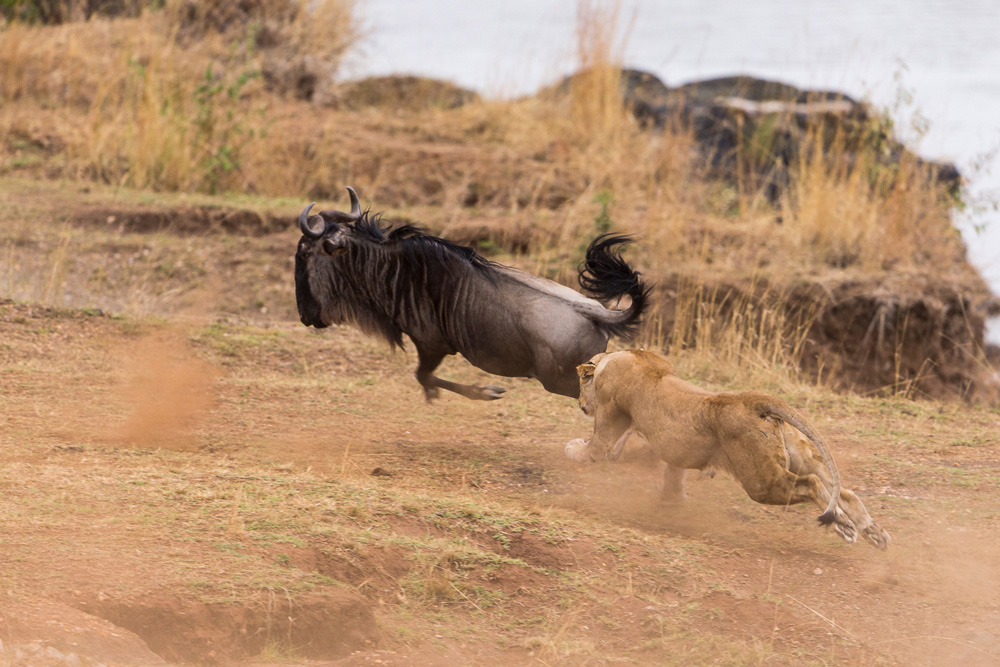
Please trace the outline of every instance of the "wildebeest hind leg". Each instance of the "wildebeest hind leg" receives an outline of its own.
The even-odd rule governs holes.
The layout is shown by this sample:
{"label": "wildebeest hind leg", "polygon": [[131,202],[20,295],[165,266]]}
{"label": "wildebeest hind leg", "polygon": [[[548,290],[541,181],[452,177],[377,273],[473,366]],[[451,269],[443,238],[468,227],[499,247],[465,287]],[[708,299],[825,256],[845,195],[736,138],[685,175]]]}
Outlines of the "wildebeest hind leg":
{"label": "wildebeest hind leg", "polygon": [[419,362],[416,372],[416,378],[423,388],[425,393],[425,398],[430,401],[439,396],[439,388],[454,392],[474,400],[493,400],[501,398],[506,389],[495,385],[467,385],[455,383],[436,377],[433,372],[447,354],[442,352],[429,350],[425,347],[417,346]]}

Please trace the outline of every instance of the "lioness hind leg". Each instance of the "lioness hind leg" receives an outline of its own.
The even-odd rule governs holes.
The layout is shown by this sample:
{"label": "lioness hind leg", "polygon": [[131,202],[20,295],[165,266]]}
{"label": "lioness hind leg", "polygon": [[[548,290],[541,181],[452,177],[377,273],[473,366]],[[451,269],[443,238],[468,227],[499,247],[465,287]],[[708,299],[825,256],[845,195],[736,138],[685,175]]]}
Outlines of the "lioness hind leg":
{"label": "lioness hind leg", "polygon": [[[731,463],[731,470],[751,498],[758,503],[777,505],[796,504],[811,501],[825,510],[831,496],[820,479],[816,474],[799,475],[789,469],[790,460],[779,425],[774,424],[765,419],[760,419],[753,428],[742,431],[741,436],[723,444],[725,452]],[[854,524],[846,514],[838,508],[834,520],[834,529],[845,541],[854,542],[857,536]]]}
{"label": "lioness hind leg", "polygon": [[[829,490],[832,485],[826,466],[818,457],[810,442],[796,430],[786,425],[784,434],[786,439],[786,449],[789,460],[789,470],[799,475],[815,475],[820,479],[824,488],[822,507],[829,501]],[[872,519],[860,498],[852,490],[842,487],[836,508],[838,516],[843,513],[851,523],[855,531],[876,547],[885,549],[890,541],[890,536]],[[834,530],[840,534],[839,528],[843,522],[835,522]]]}
{"label": "lioness hind leg", "polygon": [[[757,502],[774,505],[789,505],[811,501],[824,510],[829,502],[830,494],[816,475],[798,475],[782,468],[769,477],[769,483],[761,483],[760,478],[745,482],[741,476],[740,481],[750,497]],[[845,542],[854,543],[857,538],[857,531],[854,524],[844,512],[837,508],[832,528]]]}
{"label": "lioness hind leg", "polygon": [[844,512],[853,523],[858,533],[870,543],[880,549],[886,549],[890,542],[890,536],[879,524],[872,519],[859,497],[852,491],[842,487],[840,496],[838,500],[838,509]]}

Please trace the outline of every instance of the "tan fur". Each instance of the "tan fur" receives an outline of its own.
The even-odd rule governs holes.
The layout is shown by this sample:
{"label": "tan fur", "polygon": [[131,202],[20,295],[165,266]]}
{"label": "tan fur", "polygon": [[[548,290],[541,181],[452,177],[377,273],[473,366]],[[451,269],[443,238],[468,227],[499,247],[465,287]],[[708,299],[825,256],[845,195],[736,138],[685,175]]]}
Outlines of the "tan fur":
{"label": "tan fur", "polygon": [[737,479],[751,498],[760,503],[782,505],[811,501],[825,510],[819,522],[831,525],[845,541],[854,542],[859,532],[873,545],[885,549],[891,538],[871,517],[855,493],[840,486],[839,472],[828,448],[804,419],[782,400],[759,392],[711,393],[679,378],[670,362],[649,351],[632,350],[599,354],[577,368],[581,384],[580,405],[585,413],[595,418],[595,432],[591,440],[575,439],[565,446],[567,457],[582,461],[618,458],[630,433],[640,433],[665,463],[663,497],[669,500],[682,500],[685,470],[696,469],[711,474],[720,469]]}

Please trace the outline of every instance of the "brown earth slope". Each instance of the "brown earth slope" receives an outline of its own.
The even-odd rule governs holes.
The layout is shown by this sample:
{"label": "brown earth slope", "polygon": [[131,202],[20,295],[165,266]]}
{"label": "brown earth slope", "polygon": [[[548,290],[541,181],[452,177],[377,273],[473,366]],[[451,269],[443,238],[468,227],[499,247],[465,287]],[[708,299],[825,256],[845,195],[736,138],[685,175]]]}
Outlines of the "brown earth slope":
{"label": "brown earth slope", "polygon": [[[993,664],[1000,655],[996,492],[1000,486],[999,413],[950,404],[842,397],[813,389],[783,397],[808,412],[831,442],[845,477],[894,539],[888,552],[847,544],[815,526],[815,509],[756,506],[728,479],[693,483],[684,507],[661,506],[656,499],[657,464],[634,442],[623,464],[578,465],[563,457],[563,444],[591,427],[571,400],[545,394],[533,381],[516,381],[503,401],[479,404],[450,396],[428,406],[412,377],[413,354],[396,354],[346,328],[316,334],[289,322],[260,327],[191,320],[147,322],[7,302],[0,306],[0,430],[1,640],[4,659],[14,665],[69,664],[75,659],[121,664],[240,662],[298,664],[359,654],[348,663],[422,664],[600,663],[624,659],[639,664],[744,663],[813,664]],[[480,375],[456,359],[442,374],[469,382]]]}

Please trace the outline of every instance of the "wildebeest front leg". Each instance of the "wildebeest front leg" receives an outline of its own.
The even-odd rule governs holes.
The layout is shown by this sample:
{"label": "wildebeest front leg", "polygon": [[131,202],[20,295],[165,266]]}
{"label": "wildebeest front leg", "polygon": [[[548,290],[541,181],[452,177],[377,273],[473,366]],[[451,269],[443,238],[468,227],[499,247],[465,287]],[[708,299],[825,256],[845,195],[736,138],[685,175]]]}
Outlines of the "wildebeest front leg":
{"label": "wildebeest front leg", "polygon": [[424,389],[426,400],[430,401],[439,396],[439,388],[454,392],[474,400],[493,400],[501,398],[506,388],[494,385],[468,385],[460,384],[441,379],[435,376],[433,372],[448,353],[433,350],[417,345],[419,362],[415,377]]}

